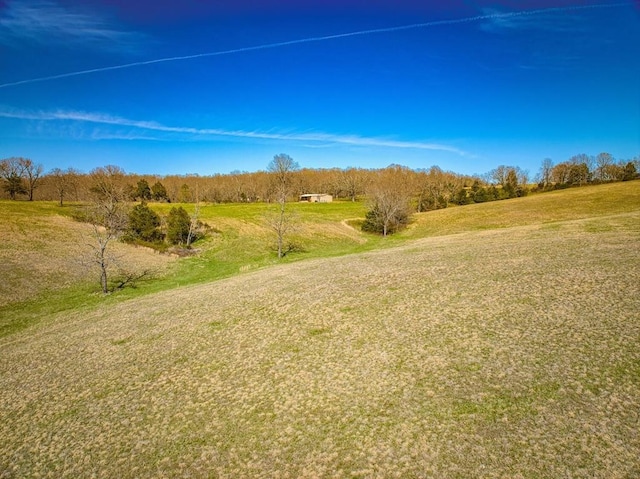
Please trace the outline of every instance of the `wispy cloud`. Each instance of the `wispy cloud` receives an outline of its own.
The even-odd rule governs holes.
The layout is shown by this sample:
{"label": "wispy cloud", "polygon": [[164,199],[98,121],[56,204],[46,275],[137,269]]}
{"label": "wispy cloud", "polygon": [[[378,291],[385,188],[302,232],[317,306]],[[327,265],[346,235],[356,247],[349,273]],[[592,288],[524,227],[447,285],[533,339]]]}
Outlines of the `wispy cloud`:
{"label": "wispy cloud", "polygon": [[106,18],[94,12],[73,10],[50,1],[32,1],[14,0],[8,2],[4,10],[0,11],[0,43],[9,44],[16,42],[51,43],[91,46],[99,46],[110,49],[120,49],[124,46],[132,46],[142,38],[139,34],[125,31],[116,27]]}
{"label": "wispy cloud", "polygon": [[[344,135],[320,132],[311,132],[295,133],[287,132],[231,130],[212,128],[200,128],[180,126],[169,126],[153,121],[134,120],[105,114],[77,111],[66,111],[62,110],[46,112],[41,111],[33,112],[3,108],[0,111],[0,117],[24,120],[41,121],[55,121],[78,122],[114,126],[120,128],[126,127],[136,131],[113,133],[101,132],[100,137],[104,139],[133,139],[162,140],[173,139],[192,140],[221,137],[236,138],[254,140],[266,140],[300,142],[316,146],[321,145],[334,144],[362,147],[376,147],[398,149],[410,149],[444,151],[464,156],[465,152],[452,146],[435,142],[421,141],[407,141],[377,137],[368,137],[356,135]],[[155,132],[153,137],[148,137],[145,133]],[[156,134],[161,133],[169,137],[163,137]]]}
{"label": "wispy cloud", "polygon": [[526,10],[514,12],[505,12],[492,8],[484,8],[480,26],[482,30],[489,32],[501,32],[523,30],[536,30],[562,32],[574,32],[582,27],[576,23],[574,16],[566,15],[573,12],[626,6],[630,3],[609,3],[605,4],[598,4],[555,7],[533,10]]}

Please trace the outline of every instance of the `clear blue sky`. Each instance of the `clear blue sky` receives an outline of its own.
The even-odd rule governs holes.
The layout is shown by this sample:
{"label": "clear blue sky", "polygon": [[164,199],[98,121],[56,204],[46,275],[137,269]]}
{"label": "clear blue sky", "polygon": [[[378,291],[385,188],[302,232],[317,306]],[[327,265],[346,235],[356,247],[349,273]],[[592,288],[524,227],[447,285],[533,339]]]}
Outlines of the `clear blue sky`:
{"label": "clear blue sky", "polygon": [[557,163],[575,154],[609,152],[621,160],[640,155],[640,7],[638,1],[495,0],[412,1],[408,0],[212,1],[188,0],[0,0],[0,157],[23,156],[43,164],[45,169],[74,167],[83,171],[113,163],[132,173],[207,174],[263,170],[276,153],[288,153],[304,168],[354,167],[377,168],[394,163],[416,168],[435,166],[461,173],[483,173],[501,164],[521,166],[534,176],[545,156]]}

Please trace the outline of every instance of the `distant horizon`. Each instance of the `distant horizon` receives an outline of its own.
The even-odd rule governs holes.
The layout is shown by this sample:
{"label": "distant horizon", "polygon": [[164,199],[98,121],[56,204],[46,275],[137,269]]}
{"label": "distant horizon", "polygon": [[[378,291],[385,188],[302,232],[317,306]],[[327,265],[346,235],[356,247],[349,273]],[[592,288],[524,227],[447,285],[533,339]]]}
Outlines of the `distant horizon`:
{"label": "distant horizon", "polygon": [[[527,175],[529,184],[535,183],[538,179],[544,158],[537,169],[532,171],[523,168],[516,164],[498,164],[484,172],[467,173],[443,168],[436,164],[423,167],[414,168],[398,163],[393,163],[378,167],[363,167],[350,165],[345,167],[316,167],[304,165],[299,165],[299,170],[310,170],[321,171],[358,169],[370,171],[375,171],[397,166],[417,172],[427,172],[432,168],[439,168],[441,171],[463,177],[477,178],[484,181],[495,170],[501,167],[514,167]],[[127,176],[133,176],[159,178],[182,177],[210,178],[218,176],[227,176],[263,173],[268,173],[267,167],[254,170],[245,170],[237,169],[226,172],[216,172],[204,174],[197,172],[178,172],[162,173],[147,171],[129,171],[116,163],[106,163],[95,167],[90,170],[82,170],[72,167],[53,166],[47,169],[41,163],[33,162],[44,167],[42,175],[46,176],[52,174],[54,169],[58,169],[64,172],[70,169],[81,175],[89,175],[95,170],[112,166],[118,168]],[[614,163],[624,165],[629,162],[633,162],[640,172],[640,154],[630,158],[617,158],[611,154]],[[580,153],[561,161],[553,162],[551,166],[570,161],[575,158],[585,155],[594,163],[590,165],[590,170],[595,168],[596,155]]]}
{"label": "distant horizon", "polygon": [[377,0],[366,7],[356,0],[298,5],[283,0],[270,0],[255,6],[243,1],[233,5],[186,0],[178,6],[154,2],[47,0],[35,3],[24,0],[0,1],[0,45],[4,50],[0,82],[0,158],[28,157],[47,170],[74,168],[84,172],[113,163],[131,174],[168,176],[196,174],[202,176],[264,170],[274,155],[285,151],[305,169],[350,168],[379,169],[395,163],[414,169],[438,168],[464,175],[482,175],[500,165],[518,166],[534,177],[545,157],[557,164],[579,154],[611,153],[617,160],[632,160],[640,155],[640,13],[637,1],[601,2],[533,0],[517,9],[498,0],[474,2],[396,1]]}

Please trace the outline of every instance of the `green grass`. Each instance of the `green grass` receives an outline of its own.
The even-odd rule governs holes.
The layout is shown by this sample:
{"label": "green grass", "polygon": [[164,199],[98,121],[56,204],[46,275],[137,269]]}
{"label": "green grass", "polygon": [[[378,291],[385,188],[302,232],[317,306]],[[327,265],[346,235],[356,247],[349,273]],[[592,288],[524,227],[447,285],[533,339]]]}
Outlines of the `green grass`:
{"label": "green grass", "polygon": [[[5,280],[0,286],[0,336],[15,332],[43,321],[54,313],[103,302],[115,302],[176,287],[212,281],[280,263],[284,263],[311,258],[336,256],[375,248],[381,239],[372,236],[367,238],[340,223],[343,218],[363,216],[364,207],[361,203],[337,202],[327,205],[290,203],[290,207],[298,213],[299,228],[292,240],[304,247],[280,261],[276,257],[273,246],[275,242],[273,235],[264,225],[264,214],[274,206],[262,204],[230,205],[203,205],[200,210],[201,218],[216,230],[204,241],[194,244],[199,253],[191,257],[173,261],[171,266],[161,265],[170,261],[147,250],[122,244],[116,245],[126,264],[133,257],[139,262],[152,261],[160,270],[151,281],[140,281],[135,288],[118,292],[117,298],[104,298],[98,293],[97,273],[88,269],[78,259],[87,253],[86,244],[92,242],[89,228],[71,220],[75,205],[60,208],[53,202],[15,202],[5,201],[0,203],[3,231],[0,245],[0,258],[3,262]],[[154,208],[165,216],[174,205],[153,204]],[[182,205],[191,213],[195,205]]]}
{"label": "green grass", "polygon": [[[291,238],[298,248],[282,260],[276,259],[274,234],[265,226],[264,215],[276,206],[261,203],[243,204],[201,205],[200,218],[218,231],[194,246],[200,252],[192,257],[169,262],[142,249],[119,245],[123,258],[131,257],[142,263],[152,261],[157,272],[153,280],[141,282],[136,288],[119,292],[117,301],[188,285],[205,283],[275,265],[317,258],[329,258],[395,246],[414,239],[473,231],[537,224],[553,229],[558,222],[573,218],[599,217],[633,211],[640,202],[640,184],[636,181],[557,191],[513,200],[450,208],[416,215],[410,229],[387,238],[361,233],[357,226],[367,210],[362,202],[336,202],[325,204],[290,203],[289,207],[297,213],[298,228]],[[88,304],[97,304],[105,299],[87,293],[97,289],[96,273],[89,271],[77,261],[89,239],[87,229],[69,219],[77,205],[60,207],[54,202],[1,201],[0,265],[4,280],[0,285],[0,335],[7,334],[35,324],[52,313]],[[166,216],[174,204],[151,204],[155,210]],[[596,222],[586,225],[586,229],[611,228]],[[192,214],[195,205],[181,204]]]}
{"label": "green grass", "polygon": [[[275,235],[265,224],[265,215],[277,207],[261,203],[253,204],[237,204],[205,205],[200,207],[200,219],[216,230],[205,240],[193,245],[200,252],[193,257],[181,260],[171,274],[156,284],[159,288],[200,283],[215,280],[281,263],[288,263],[306,259],[337,256],[375,249],[383,244],[382,238],[365,235],[343,224],[344,218],[356,218],[364,216],[365,208],[362,203],[335,202],[328,204],[289,203],[287,207],[296,213],[296,230],[287,238],[298,248],[280,260],[276,258]],[[171,207],[177,205],[152,205],[160,214],[167,214]],[[193,214],[195,205],[180,205]]]}

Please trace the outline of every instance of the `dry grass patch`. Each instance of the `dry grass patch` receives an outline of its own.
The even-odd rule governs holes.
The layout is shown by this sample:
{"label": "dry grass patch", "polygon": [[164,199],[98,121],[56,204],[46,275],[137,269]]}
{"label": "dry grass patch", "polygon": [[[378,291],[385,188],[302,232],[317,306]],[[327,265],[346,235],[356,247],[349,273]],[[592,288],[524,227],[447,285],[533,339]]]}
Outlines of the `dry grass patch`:
{"label": "dry grass patch", "polygon": [[[92,248],[87,245],[96,243],[90,226],[74,221],[68,217],[59,215],[50,205],[39,202],[35,204],[3,201],[0,204],[0,273],[2,277],[0,284],[0,307],[10,303],[23,301],[41,295],[45,292],[60,289],[84,282],[94,282],[99,286],[99,272],[88,265],[88,260]],[[138,248],[114,242],[113,251],[120,264],[131,270],[149,270],[158,272],[163,271],[172,260],[167,256],[160,255],[147,248]]]}
{"label": "dry grass patch", "polygon": [[564,221],[580,218],[588,218],[606,216],[637,211],[640,206],[640,181],[629,181],[555,191],[508,200],[454,207],[415,215],[414,222],[403,236],[412,238],[459,233],[474,230],[486,230]]}
{"label": "dry grass patch", "polygon": [[107,306],[0,340],[0,474],[9,477],[401,477],[560,477],[591,478],[634,477],[640,473],[640,334],[638,285],[640,281],[638,212],[556,224],[553,228],[531,226],[426,239],[398,248],[345,257],[284,265],[201,286],[193,286]]}

